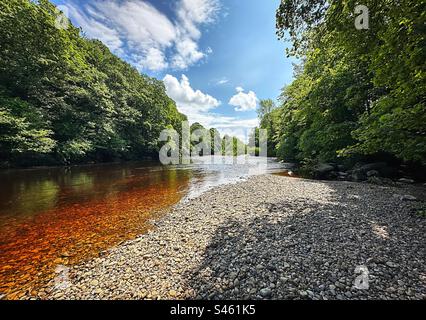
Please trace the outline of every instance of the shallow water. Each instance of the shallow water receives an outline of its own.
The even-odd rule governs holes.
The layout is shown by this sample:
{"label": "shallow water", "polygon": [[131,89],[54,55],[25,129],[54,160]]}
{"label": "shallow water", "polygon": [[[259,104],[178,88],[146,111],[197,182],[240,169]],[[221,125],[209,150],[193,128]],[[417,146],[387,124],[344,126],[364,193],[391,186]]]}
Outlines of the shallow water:
{"label": "shallow water", "polygon": [[199,196],[214,186],[237,182],[255,174],[285,172],[286,166],[271,159],[264,163],[253,157],[243,157],[236,159],[222,157],[208,158],[197,158],[192,165],[164,166],[151,162],[78,166],[66,168],[52,168],[0,171],[0,294],[10,299],[18,299],[26,295],[43,296],[42,288],[53,278],[56,266],[75,264],[87,258],[96,257],[102,251],[145,232],[152,227],[149,221],[177,202]]}

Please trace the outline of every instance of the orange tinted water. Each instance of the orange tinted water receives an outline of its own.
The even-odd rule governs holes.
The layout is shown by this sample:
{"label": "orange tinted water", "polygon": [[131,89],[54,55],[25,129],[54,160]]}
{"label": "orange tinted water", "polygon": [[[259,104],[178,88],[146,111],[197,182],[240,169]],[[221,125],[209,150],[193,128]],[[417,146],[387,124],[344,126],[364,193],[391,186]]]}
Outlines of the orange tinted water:
{"label": "orange tinted water", "polygon": [[[104,250],[145,232],[151,227],[149,220],[179,201],[184,196],[189,198],[198,196],[212,187],[225,183],[231,183],[254,174],[263,173],[256,170],[256,159],[250,157],[246,163],[238,165],[220,164],[212,164],[208,161],[186,166],[167,167],[152,163],[143,163],[83,166],[68,168],[48,168],[44,169],[0,171],[0,296],[10,299],[15,299],[32,297],[44,298],[46,285],[55,275],[55,269],[60,265],[71,265],[96,256]],[[268,160],[268,173],[280,172],[285,168],[274,160]]]}
{"label": "orange tinted water", "polygon": [[59,265],[69,265],[98,255],[101,251],[121,242],[135,237],[150,228],[149,221],[155,213],[169,207],[179,201],[187,188],[191,175],[190,171],[162,168],[164,167],[132,164],[128,165],[110,165],[79,167],[68,169],[53,169],[8,171],[0,173],[0,294],[9,299],[32,296],[42,298],[46,296],[43,288],[53,277],[55,268]]}

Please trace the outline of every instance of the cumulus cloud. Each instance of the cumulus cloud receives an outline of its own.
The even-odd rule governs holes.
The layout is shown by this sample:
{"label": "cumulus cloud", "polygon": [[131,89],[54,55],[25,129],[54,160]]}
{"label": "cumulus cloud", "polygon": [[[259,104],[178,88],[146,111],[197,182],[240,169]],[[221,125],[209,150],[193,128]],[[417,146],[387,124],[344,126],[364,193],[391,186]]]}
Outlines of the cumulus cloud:
{"label": "cumulus cloud", "polygon": [[248,134],[252,128],[258,126],[258,118],[242,119],[213,112],[220,104],[219,100],[199,90],[193,89],[188,78],[183,74],[180,80],[171,75],[166,75],[163,80],[168,96],[176,102],[179,111],[187,115],[188,119],[191,123],[197,122],[208,128],[215,128],[219,130],[222,135],[226,134],[237,137],[246,142]]}
{"label": "cumulus cloud", "polygon": [[162,51],[156,48],[153,48],[149,49],[146,55],[141,57],[138,64],[142,69],[144,66],[154,71],[159,71],[164,69],[168,67],[168,63],[166,62],[165,57]]}
{"label": "cumulus cloud", "polygon": [[204,51],[199,48],[198,42],[202,35],[201,26],[214,21],[220,8],[219,0],[179,0],[173,7],[175,19],[169,17],[145,0],[127,0],[123,1],[107,0],[94,0],[77,6],[78,0],[65,0],[65,4],[69,9],[71,19],[78,24],[89,38],[95,38],[101,40],[115,53],[125,58],[141,70],[161,71],[169,67],[176,69],[185,69],[201,60],[213,51],[208,47]]}
{"label": "cumulus cloud", "polygon": [[183,74],[180,81],[176,78],[169,74],[164,77],[163,81],[165,85],[167,94],[171,98],[175,101],[180,112],[187,114],[189,116],[202,112],[208,111],[220,105],[220,102],[215,98],[198,90],[194,90],[191,86],[188,78]]}
{"label": "cumulus cloud", "polygon": [[235,107],[235,111],[248,111],[256,109],[257,105],[258,99],[255,93],[256,92],[250,91],[246,94],[241,86],[236,88],[237,94],[230,98],[229,104]]}
{"label": "cumulus cloud", "polygon": [[185,69],[189,66],[197,62],[205,57],[205,53],[198,50],[198,46],[196,42],[189,38],[184,38],[176,44],[176,53],[172,59],[172,66],[178,69]]}

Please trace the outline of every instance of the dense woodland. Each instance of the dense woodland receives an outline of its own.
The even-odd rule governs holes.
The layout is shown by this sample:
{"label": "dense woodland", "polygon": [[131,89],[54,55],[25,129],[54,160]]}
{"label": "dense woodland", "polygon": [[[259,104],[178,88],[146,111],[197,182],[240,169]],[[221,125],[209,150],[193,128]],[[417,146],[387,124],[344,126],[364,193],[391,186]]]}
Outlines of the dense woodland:
{"label": "dense woodland", "polygon": [[279,38],[291,40],[293,45],[287,52],[288,56],[298,57],[301,62],[295,69],[295,80],[283,89],[277,107],[270,100],[262,101],[259,110],[262,128],[268,129],[269,155],[275,155],[287,161],[297,161],[309,166],[324,162],[342,163],[349,166],[359,161],[385,160],[415,165],[426,164],[426,38],[426,2],[417,0],[366,0],[361,3],[369,8],[369,29],[357,30],[354,23],[356,18],[355,8],[359,1],[291,0],[282,0],[276,16],[277,33]]}
{"label": "dense woodland", "polygon": [[[5,166],[15,165],[24,166],[129,160],[157,157],[160,146],[158,139],[162,130],[167,128],[181,131],[181,122],[186,120],[186,116],[178,112],[174,101],[167,96],[163,82],[139,73],[136,69],[112,54],[106,46],[99,41],[84,38],[81,30],[68,23],[66,29],[57,28],[57,20],[60,13],[53,4],[46,0],[34,2],[27,0],[4,0],[0,5],[0,165]],[[236,138],[215,136],[221,140],[216,145],[225,153],[229,144],[233,145],[234,154],[238,154]],[[193,124],[191,130],[203,127],[199,124]]]}
{"label": "dense woodland", "polygon": [[[426,161],[426,110],[425,103],[426,81],[425,71],[426,51],[425,28],[426,2],[415,0],[367,0],[362,3],[369,8],[369,29],[357,30],[354,25],[356,1],[294,0],[283,0],[277,12],[277,33],[279,38],[291,40],[293,46],[287,50],[287,55],[297,57],[301,63],[295,67],[295,80],[283,89],[277,107],[272,100],[262,100],[259,109],[260,127],[268,130],[268,154],[289,161],[296,161],[308,166],[324,162],[342,163],[349,166],[359,161],[383,160],[423,166]],[[165,127],[180,130],[181,121],[186,120],[186,116],[179,113],[174,102],[167,96],[162,81],[141,74],[134,68],[114,55],[100,41],[85,39],[81,30],[70,25],[65,29],[58,29],[55,25],[59,12],[49,1],[6,0],[0,2],[0,165],[43,165],[140,159],[157,155],[159,134]],[[234,154],[239,154],[236,138],[227,137],[214,142],[225,152],[226,144],[233,143]],[[258,134],[252,134],[249,141],[258,140]],[[202,127],[193,123],[191,130]]]}
{"label": "dense woodland", "polygon": [[71,25],[66,29],[59,29],[54,26],[59,11],[52,4],[45,0],[34,3],[27,0],[8,0],[0,2],[0,160],[29,165],[60,163],[64,164],[88,161],[109,161],[117,159],[133,159],[152,155],[158,149],[157,140],[161,130],[168,126],[177,128],[186,117],[178,112],[174,102],[166,95],[164,86],[161,81],[145,76],[112,54],[107,47],[98,41],[85,39],[79,30]]}

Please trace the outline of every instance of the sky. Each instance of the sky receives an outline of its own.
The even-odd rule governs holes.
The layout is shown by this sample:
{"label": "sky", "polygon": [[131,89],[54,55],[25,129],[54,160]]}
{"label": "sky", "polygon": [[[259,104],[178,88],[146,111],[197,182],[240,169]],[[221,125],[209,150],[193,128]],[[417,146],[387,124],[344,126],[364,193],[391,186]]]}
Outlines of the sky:
{"label": "sky", "polygon": [[137,68],[140,72],[164,81],[167,93],[176,103],[179,111],[187,115],[190,122],[199,122],[207,128],[215,127],[223,134],[235,135],[246,142],[249,130],[258,124],[256,109],[261,99],[277,99],[283,86],[292,82],[294,60],[285,57],[285,48],[290,44],[277,40],[275,33],[275,12],[279,4],[279,0],[121,0],[52,0],[70,19],[74,25],[81,27],[85,37],[101,40],[115,54]]}

